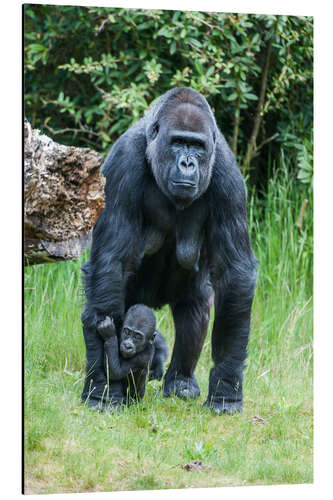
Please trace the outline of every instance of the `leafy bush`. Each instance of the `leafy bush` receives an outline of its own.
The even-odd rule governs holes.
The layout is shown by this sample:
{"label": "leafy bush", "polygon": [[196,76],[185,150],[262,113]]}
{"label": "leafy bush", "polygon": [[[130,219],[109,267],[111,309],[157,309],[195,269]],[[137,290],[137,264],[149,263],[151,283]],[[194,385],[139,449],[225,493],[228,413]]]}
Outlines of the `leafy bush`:
{"label": "leafy bush", "polygon": [[312,18],[286,16],[191,12],[135,9],[40,5],[26,4],[25,12],[25,113],[33,125],[56,137],[59,142],[90,147],[103,152],[110,148],[115,139],[143,114],[152,101],[173,86],[191,86],[206,96],[215,113],[218,124],[223,131],[242,165],[255,173],[254,180],[267,175],[266,168],[268,156],[278,159],[281,143],[296,157],[295,143],[313,142],[310,133],[312,123],[312,79],[313,33]]}

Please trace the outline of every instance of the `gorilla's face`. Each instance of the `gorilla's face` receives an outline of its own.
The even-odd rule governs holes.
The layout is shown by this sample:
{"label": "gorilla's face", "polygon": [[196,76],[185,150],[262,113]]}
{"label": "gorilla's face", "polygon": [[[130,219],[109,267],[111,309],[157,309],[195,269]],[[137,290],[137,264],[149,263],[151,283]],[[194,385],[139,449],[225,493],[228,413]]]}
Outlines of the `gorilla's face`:
{"label": "gorilla's face", "polygon": [[162,191],[178,209],[184,209],[203,194],[209,185],[215,153],[214,123],[205,112],[193,104],[183,103],[171,111],[167,110],[159,121],[152,126],[148,138],[147,154],[156,182]]}
{"label": "gorilla's face", "polygon": [[155,317],[151,309],[141,304],[137,304],[129,309],[126,314],[123,327],[121,331],[120,340],[120,353],[125,358],[131,358],[145,349],[149,343],[153,344],[156,335],[155,328]]}

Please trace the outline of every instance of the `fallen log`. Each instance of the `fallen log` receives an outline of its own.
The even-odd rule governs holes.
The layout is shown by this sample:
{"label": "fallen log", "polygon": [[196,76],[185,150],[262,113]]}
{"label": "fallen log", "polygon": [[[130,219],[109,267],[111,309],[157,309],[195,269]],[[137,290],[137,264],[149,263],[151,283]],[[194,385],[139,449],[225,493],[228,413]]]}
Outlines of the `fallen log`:
{"label": "fallen log", "polygon": [[29,123],[25,118],[24,123],[24,255],[25,265],[75,259],[86,249],[89,243],[91,231],[104,204],[104,178],[99,171],[103,158],[101,154],[87,148],[79,148],[58,144],[46,135],[42,135],[39,130],[31,128]]}

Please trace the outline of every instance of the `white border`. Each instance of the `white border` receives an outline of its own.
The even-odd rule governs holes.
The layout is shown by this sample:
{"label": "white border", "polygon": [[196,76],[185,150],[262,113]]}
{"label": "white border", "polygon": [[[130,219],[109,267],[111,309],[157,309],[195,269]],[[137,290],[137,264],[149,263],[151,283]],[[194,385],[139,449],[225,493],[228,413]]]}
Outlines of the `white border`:
{"label": "white border", "polygon": [[[99,495],[111,495],[113,499],[138,498],[201,498],[206,495],[215,498],[224,497],[228,499],[240,498],[255,499],[300,497],[305,500],[317,497],[321,499],[332,498],[332,414],[330,401],[332,397],[332,325],[331,312],[333,299],[330,285],[333,281],[332,270],[332,188],[332,148],[333,138],[332,115],[332,9],[327,1],[283,0],[273,4],[257,0],[211,1],[186,0],[150,1],[72,1],[31,2],[36,3],[139,8],[154,8],[276,14],[301,15],[313,15],[315,19],[315,281],[315,450],[315,485],[258,486],[209,489],[126,492],[82,494],[95,499]],[[20,495],[21,483],[21,239],[21,127],[21,46],[21,1],[7,1],[2,8],[1,25],[1,69],[2,101],[1,138],[5,138],[2,148],[2,186],[1,207],[2,221],[5,226],[2,231],[1,260],[4,275],[2,279],[3,295],[2,327],[1,378],[2,383],[1,426],[1,447],[3,479],[1,483],[2,491],[6,498],[15,498]],[[53,498],[67,498],[69,494],[57,495]],[[41,498],[36,495],[28,495],[32,498]]]}

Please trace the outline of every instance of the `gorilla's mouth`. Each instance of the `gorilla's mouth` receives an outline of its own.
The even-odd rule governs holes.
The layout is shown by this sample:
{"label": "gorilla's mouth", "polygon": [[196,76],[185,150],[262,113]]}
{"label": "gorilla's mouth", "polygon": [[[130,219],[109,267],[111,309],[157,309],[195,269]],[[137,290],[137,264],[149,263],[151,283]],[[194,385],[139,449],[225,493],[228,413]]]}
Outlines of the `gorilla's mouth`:
{"label": "gorilla's mouth", "polygon": [[125,358],[129,358],[133,357],[134,353],[134,350],[132,349],[126,349],[122,347],[120,347],[120,352],[124,359]]}
{"label": "gorilla's mouth", "polygon": [[192,200],[197,192],[197,183],[193,181],[189,180],[182,180],[178,181],[170,180],[169,185],[169,190],[173,198],[178,198],[184,200]]}
{"label": "gorilla's mouth", "polygon": [[191,181],[171,181],[171,184],[176,187],[193,188],[191,189],[196,188],[196,183]]}

